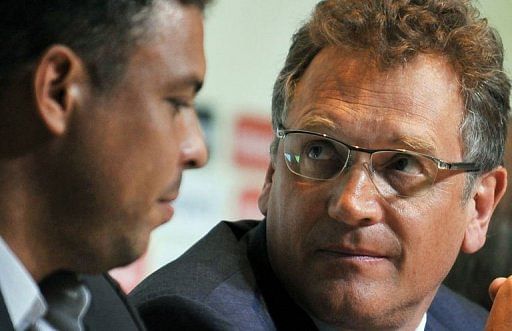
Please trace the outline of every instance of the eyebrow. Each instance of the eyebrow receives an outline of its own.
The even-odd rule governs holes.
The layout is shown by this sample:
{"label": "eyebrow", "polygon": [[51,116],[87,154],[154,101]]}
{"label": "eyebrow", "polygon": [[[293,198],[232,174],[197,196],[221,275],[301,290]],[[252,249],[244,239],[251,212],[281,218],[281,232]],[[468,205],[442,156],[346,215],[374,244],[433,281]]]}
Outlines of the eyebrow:
{"label": "eyebrow", "polygon": [[299,123],[300,126],[304,129],[311,129],[319,127],[326,127],[329,129],[334,131],[334,130],[338,129],[338,127],[334,121],[330,119],[323,116],[317,115],[313,114],[315,115],[307,115],[302,118]]}
{"label": "eyebrow", "polygon": [[436,151],[436,146],[429,141],[423,138],[412,136],[402,135],[404,136],[400,136],[393,141],[394,144],[402,144],[406,146],[404,149],[431,155],[434,156]]}
{"label": "eyebrow", "polygon": [[184,77],[169,83],[168,87],[171,89],[182,88],[187,88],[192,87],[194,91],[194,94],[196,94],[202,89],[203,85],[203,81],[196,76],[194,75],[189,75],[191,76],[186,76]]}
{"label": "eyebrow", "polygon": [[194,88],[194,90],[196,94],[202,89],[204,81],[198,79],[194,79],[191,83]]}
{"label": "eyebrow", "polygon": [[193,86],[194,88],[194,92],[197,94],[201,89],[203,85],[203,81],[195,77],[190,77],[186,79],[185,78],[184,85]]}
{"label": "eyebrow", "polygon": [[[430,155],[435,155],[436,147],[433,143],[423,138],[416,136],[404,135],[400,135],[394,139],[390,143],[391,146],[398,146],[400,148]],[[300,120],[299,125],[302,129],[309,130],[314,130],[324,126],[326,129],[334,132],[341,129],[333,120],[316,114],[306,115]],[[337,138],[333,136],[333,138]]]}

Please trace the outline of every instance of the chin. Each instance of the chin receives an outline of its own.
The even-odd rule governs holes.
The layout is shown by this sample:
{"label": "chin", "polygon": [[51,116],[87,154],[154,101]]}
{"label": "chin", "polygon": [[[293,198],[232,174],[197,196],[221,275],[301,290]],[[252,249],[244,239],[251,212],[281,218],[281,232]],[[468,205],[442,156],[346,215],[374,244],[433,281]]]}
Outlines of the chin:
{"label": "chin", "polygon": [[117,268],[126,266],[132,263],[144,254],[147,248],[148,240],[129,240],[126,238],[118,238],[116,239],[111,239],[110,245],[100,250],[96,250],[96,254],[92,254],[88,256],[96,256],[96,259],[87,258],[89,266],[86,270],[81,270],[81,272],[90,273],[102,273]]}
{"label": "chin", "polygon": [[336,282],[328,286],[324,283],[317,286],[311,286],[309,291],[302,292],[296,300],[304,303],[303,308],[320,321],[331,327],[338,327],[344,329],[390,329],[388,330],[398,329],[403,322],[393,309],[385,305],[389,304],[379,294],[378,290],[363,286],[361,288],[357,287],[350,287],[342,286]]}
{"label": "chin", "polygon": [[339,301],[333,299],[329,302],[318,303],[320,302],[313,303],[312,315],[329,326],[345,329],[389,330],[397,330],[404,326],[408,318],[405,313],[385,306],[384,300],[372,300],[361,298],[354,298],[346,297]]}
{"label": "chin", "polygon": [[120,245],[116,247],[116,251],[111,255],[112,259],[112,264],[115,265],[109,269],[120,267],[128,265],[132,263],[143,255],[146,251],[148,247],[149,241],[149,237],[145,240],[140,240],[133,241],[129,241],[125,242],[125,245]]}

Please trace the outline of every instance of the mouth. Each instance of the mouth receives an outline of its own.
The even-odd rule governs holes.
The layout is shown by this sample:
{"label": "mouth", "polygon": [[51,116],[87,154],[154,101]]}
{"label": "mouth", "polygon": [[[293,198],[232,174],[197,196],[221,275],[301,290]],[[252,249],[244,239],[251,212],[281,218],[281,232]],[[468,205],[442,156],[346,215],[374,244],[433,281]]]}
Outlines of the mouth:
{"label": "mouth", "polygon": [[329,247],[322,248],[317,251],[320,254],[327,257],[349,261],[358,262],[377,262],[385,260],[389,258],[389,257],[375,250],[362,248],[353,248],[334,246],[327,246]]}
{"label": "mouth", "polygon": [[168,222],[173,217],[175,210],[174,212],[173,202],[178,198],[181,181],[181,174],[177,180],[173,181],[161,194],[157,201],[158,208],[161,213],[161,221],[160,225]]}
{"label": "mouth", "polygon": [[163,223],[162,224],[167,222],[168,221],[173,217],[174,213],[174,208],[172,205],[173,201],[177,199],[177,193],[176,195],[165,197],[158,199],[158,204],[160,211],[161,209]]}

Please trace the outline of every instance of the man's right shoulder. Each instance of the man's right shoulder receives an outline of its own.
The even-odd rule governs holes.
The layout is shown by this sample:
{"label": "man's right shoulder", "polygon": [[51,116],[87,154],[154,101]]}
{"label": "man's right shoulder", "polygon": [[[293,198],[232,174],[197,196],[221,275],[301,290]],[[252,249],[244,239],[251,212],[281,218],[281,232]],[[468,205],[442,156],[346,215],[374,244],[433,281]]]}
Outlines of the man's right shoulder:
{"label": "man's right shoulder", "polygon": [[213,290],[232,275],[250,267],[247,258],[247,233],[258,225],[261,221],[246,220],[235,222],[224,221],[215,226],[212,230],[176,260],[164,266],[149,276],[130,293],[130,300],[139,307],[143,303],[163,297],[178,296],[185,296],[194,300],[202,300]]}

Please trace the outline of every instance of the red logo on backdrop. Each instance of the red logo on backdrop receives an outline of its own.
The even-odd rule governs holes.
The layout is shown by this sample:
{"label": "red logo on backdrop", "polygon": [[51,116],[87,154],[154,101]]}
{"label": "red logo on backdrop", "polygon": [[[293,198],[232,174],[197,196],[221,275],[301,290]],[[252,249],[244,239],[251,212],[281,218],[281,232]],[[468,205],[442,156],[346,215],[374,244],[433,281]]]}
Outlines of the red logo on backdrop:
{"label": "red logo on backdrop", "polygon": [[265,117],[250,115],[242,115],[237,120],[235,130],[234,158],[235,162],[238,166],[252,168],[261,168],[266,169],[270,160],[269,150],[270,144],[273,138],[273,134],[270,120]]}
{"label": "red logo on backdrop", "polygon": [[250,188],[243,190],[239,196],[239,204],[238,202],[239,210],[239,217],[243,219],[259,219],[263,216],[260,211],[258,207],[258,200],[261,190],[262,189],[253,189]]}

